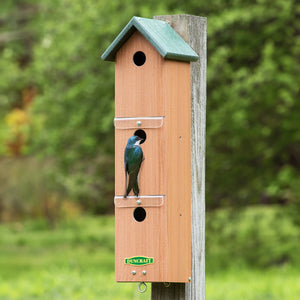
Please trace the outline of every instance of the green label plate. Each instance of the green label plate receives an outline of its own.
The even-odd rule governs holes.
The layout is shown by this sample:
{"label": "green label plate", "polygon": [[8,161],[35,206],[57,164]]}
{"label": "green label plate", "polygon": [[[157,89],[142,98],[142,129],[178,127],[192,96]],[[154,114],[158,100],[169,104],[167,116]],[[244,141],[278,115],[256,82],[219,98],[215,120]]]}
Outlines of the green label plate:
{"label": "green label plate", "polygon": [[133,265],[138,266],[143,266],[149,264],[153,264],[154,262],[154,258],[150,257],[139,256],[135,256],[137,257],[125,258],[125,264]]}

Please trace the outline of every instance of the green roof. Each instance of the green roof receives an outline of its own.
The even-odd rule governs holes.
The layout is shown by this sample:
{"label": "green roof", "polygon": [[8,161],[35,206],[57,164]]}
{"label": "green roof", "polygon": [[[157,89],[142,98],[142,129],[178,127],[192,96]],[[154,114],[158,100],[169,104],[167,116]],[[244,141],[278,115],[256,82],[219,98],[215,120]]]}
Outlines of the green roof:
{"label": "green roof", "polygon": [[106,61],[115,61],[115,57],[117,52],[137,29],[164,58],[168,59],[184,61],[194,61],[198,60],[198,56],[195,52],[180,36],[167,22],[159,20],[136,17],[133,17],[107,49],[102,55],[101,58]]}

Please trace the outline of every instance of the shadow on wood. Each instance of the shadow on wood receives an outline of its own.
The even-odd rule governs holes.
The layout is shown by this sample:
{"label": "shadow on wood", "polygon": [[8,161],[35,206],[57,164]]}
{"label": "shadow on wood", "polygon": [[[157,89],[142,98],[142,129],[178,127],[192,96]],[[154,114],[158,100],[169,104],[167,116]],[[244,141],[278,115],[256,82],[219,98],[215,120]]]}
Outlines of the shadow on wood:
{"label": "shadow on wood", "polygon": [[179,283],[173,284],[171,283],[169,287],[166,287],[164,283],[152,283],[151,298],[157,300],[184,300],[185,298],[185,284],[183,283]]}

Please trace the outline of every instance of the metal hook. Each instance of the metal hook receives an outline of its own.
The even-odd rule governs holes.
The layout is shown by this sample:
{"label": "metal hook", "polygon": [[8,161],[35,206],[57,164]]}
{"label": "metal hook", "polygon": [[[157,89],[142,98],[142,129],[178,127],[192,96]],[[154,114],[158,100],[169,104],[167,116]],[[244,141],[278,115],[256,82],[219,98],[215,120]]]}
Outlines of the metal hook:
{"label": "metal hook", "polygon": [[167,288],[170,287],[171,283],[168,282],[164,282],[164,286]]}
{"label": "metal hook", "polygon": [[[145,282],[140,282],[140,284],[138,286],[138,290],[140,293],[144,293],[147,289],[147,284],[146,286]],[[144,288],[142,290],[141,288],[142,284]]]}

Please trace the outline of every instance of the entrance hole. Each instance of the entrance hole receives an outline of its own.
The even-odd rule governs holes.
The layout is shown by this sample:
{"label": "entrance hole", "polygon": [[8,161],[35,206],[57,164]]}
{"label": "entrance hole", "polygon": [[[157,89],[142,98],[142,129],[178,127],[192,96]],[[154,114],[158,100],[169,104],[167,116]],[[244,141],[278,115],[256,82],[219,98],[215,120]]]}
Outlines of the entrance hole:
{"label": "entrance hole", "polygon": [[143,139],[141,140],[140,144],[143,144],[145,142],[146,138],[146,134],[144,130],[140,129],[139,129],[135,131],[134,134],[134,135],[139,137]]}
{"label": "entrance hole", "polygon": [[142,207],[138,207],[134,209],[133,215],[134,219],[138,222],[141,222],[145,220],[146,216],[146,212],[144,208]]}
{"label": "entrance hole", "polygon": [[145,54],[141,51],[136,52],[133,56],[133,61],[136,66],[141,66],[145,63],[146,59],[146,58]]}

